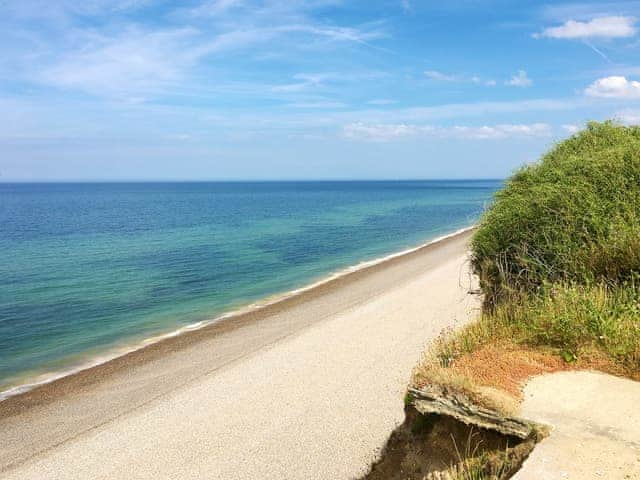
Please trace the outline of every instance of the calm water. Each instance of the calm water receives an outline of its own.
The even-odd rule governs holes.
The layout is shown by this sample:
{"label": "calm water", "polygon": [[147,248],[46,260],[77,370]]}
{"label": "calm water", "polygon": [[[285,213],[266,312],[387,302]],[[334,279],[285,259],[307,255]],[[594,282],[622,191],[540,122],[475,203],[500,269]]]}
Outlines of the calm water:
{"label": "calm water", "polygon": [[296,288],[346,266],[412,246],[473,223],[500,183],[491,181],[422,181],[412,182],[209,183],[143,184],[0,184],[0,391],[36,374],[63,369],[117,345],[138,340],[205,319],[272,294]]}

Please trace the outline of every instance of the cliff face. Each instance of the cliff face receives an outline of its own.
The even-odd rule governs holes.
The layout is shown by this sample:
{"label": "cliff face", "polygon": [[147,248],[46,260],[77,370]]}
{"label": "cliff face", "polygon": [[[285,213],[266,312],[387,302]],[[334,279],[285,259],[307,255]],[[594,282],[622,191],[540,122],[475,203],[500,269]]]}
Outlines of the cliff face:
{"label": "cliff face", "polygon": [[430,386],[419,389],[411,388],[407,396],[405,421],[391,435],[379,461],[372,466],[370,472],[363,478],[369,480],[453,480],[461,478],[471,478],[469,474],[480,475],[472,478],[504,479],[513,475],[532,450],[536,442],[542,438],[541,428],[537,425],[522,419],[502,415],[497,412],[475,404],[462,394],[451,392],[440,386]]}

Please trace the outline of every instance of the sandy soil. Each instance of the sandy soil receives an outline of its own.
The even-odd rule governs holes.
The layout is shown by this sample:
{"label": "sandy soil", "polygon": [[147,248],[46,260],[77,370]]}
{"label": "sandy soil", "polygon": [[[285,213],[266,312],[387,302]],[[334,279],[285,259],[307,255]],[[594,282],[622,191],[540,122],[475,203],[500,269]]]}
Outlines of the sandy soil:
{"label": "sandy soil", "polygon": [[525,389],[521,415],[526,418],[551,425],[551,434],[536,447],[519,472],[514,476],[514,480],[589,480],[593,479],[622,480],[640,480],[640,383],[604,374],[589,372],[563,372],[536,377],[529,382]]}
{"label": "sandy soil", "polygon": [[340,279],[262,311],[174,339],[0,403],[0,477],[8,479],[84,479],[245,478],[276,479],[351,478],[363,472],[378,453],[393,428],[403,420],[403,395],[411,372],[426,344],[444,328],[468,321],[479,309],[479,297],[468,294],[469,280],[465,256],[468,233]]}

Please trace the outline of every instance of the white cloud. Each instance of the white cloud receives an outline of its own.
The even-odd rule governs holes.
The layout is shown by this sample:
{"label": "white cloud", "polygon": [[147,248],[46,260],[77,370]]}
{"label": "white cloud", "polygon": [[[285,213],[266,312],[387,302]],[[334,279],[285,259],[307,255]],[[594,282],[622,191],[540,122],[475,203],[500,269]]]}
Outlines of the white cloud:
{"label": "white cloud", "polygon": [[379,142],[386,142],[411,137],[420,137],[453,138],[471,140],[498,140],[513,137],[538,137],[549,136],[551,132],[550,126],[544,123],[524,124],[501,124],[490,126],[465,126],[437,127],[429,125],[416,125],[403,123],[395,124],[368,124],[361,122],[354,122],[343,127],[343,136],[350,139]]}
{"label": "white cloud", "polygon": [[581,126],[574,124],[566,124],[562,125],[562,127],[566,132],[573,135],[581,130]]}
{"label": "white cloud", "polygon": [[455,75],[446,74],[438,71],[433,70],[429,70],[424,72],[424,74],[428,79],[438,81],[449,82],[453,82],[458,81],[459,77]]}
{"label": "white cloud", "polygon": [[362,122],[354,122],[343,127],[343,135],[347,138],[357,140],[361,140],[381,142],[385,142],[405,137],[413,136],[419,133],[424,129],[430,127],[418,127],[413,125],[401,124],[366,124]]}
{"label": "white cloud", "polygon": [[455,126],[449,131],[453,136],[468,139],[501,139],[514,136],[548,136],[550,133],[550,126],[544,123],[535,123],[533,124],[503,124],[492,126],[471,127],[461,126]]}
{"label": "white cloud", "polygon": [[512,76],[509,80],[505,81],[505,85],[519,87],[526,87],[530,86],[534,83],[528,76],[526,70],[519,70],[517,74]]}
{"label": "white cloud", "polygon": [[428,79],[436,81],[447,82],[462,82],[460,83],[469,82],[478,85],[491,86],[495,86],[496,84],[495,80],[489,79],[484,81],[480,76],[476,75],[468,76],[464,74],[448,74],[435,70],[428,70],[423,73]]}
{"label": "white cloud", "polygon": [[492,79],[484,80],[478,76],[474,76],[470,78],[472,82],[479,85],[490,86],[494,86],[498,83],[496,81]]}
{"label": "white cloud", "polygon": [[614,116],[617,120],[627,125],[640,125],[640,110],[623,110],[623,111],[616,113]]}
{"label": "white cloud", "polygon": [[585,22],[570,20],[559,26],[546,28],[541,33],[533,34],[534,38],[547,37],[547,38],[566,39],[611,38],[620,38],[633,36],[638,32],[635,26],[636,18],[629,16],[603,16]]}
{"label": "white cloud", "polygon": [[400,5],[402,9],[405,13],[410,13],[412,10],[412,6],[410,1],[408,0],[400,0]]}
{"label": "white cloud", "polygon": [[606,98],[640,99],[640,81],[628,80],[623,76],[609,76],[597,80],[584,90],[587,96]]}

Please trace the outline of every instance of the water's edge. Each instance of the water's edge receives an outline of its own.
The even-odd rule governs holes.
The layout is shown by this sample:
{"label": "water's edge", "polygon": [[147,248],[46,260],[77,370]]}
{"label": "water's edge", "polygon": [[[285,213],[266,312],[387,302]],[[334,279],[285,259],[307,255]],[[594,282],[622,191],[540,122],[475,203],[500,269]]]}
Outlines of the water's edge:
{"label": "water's edge", "polygon": [[47,372],[27,379],[24,383],[11,387],[0,392],[0,402],[14,396],[19,395],[39,387],[103,364],[118,358],[160,342],[167,339],[205,328],[213,324],[268,307],[310,291],[318,287],[355,272],[381,264],[417,251],[474,229],[475,224],[437,237],[413,247],[370,260],[363,261],[329,274],[318,280],[301,287],[284,292],[271,295],[243,307],[227,312],[208,320],[199,321],[162,334],[152,336],[132,344],[125,344],[117,348],[108,350],[81,363],[63,370]]}

